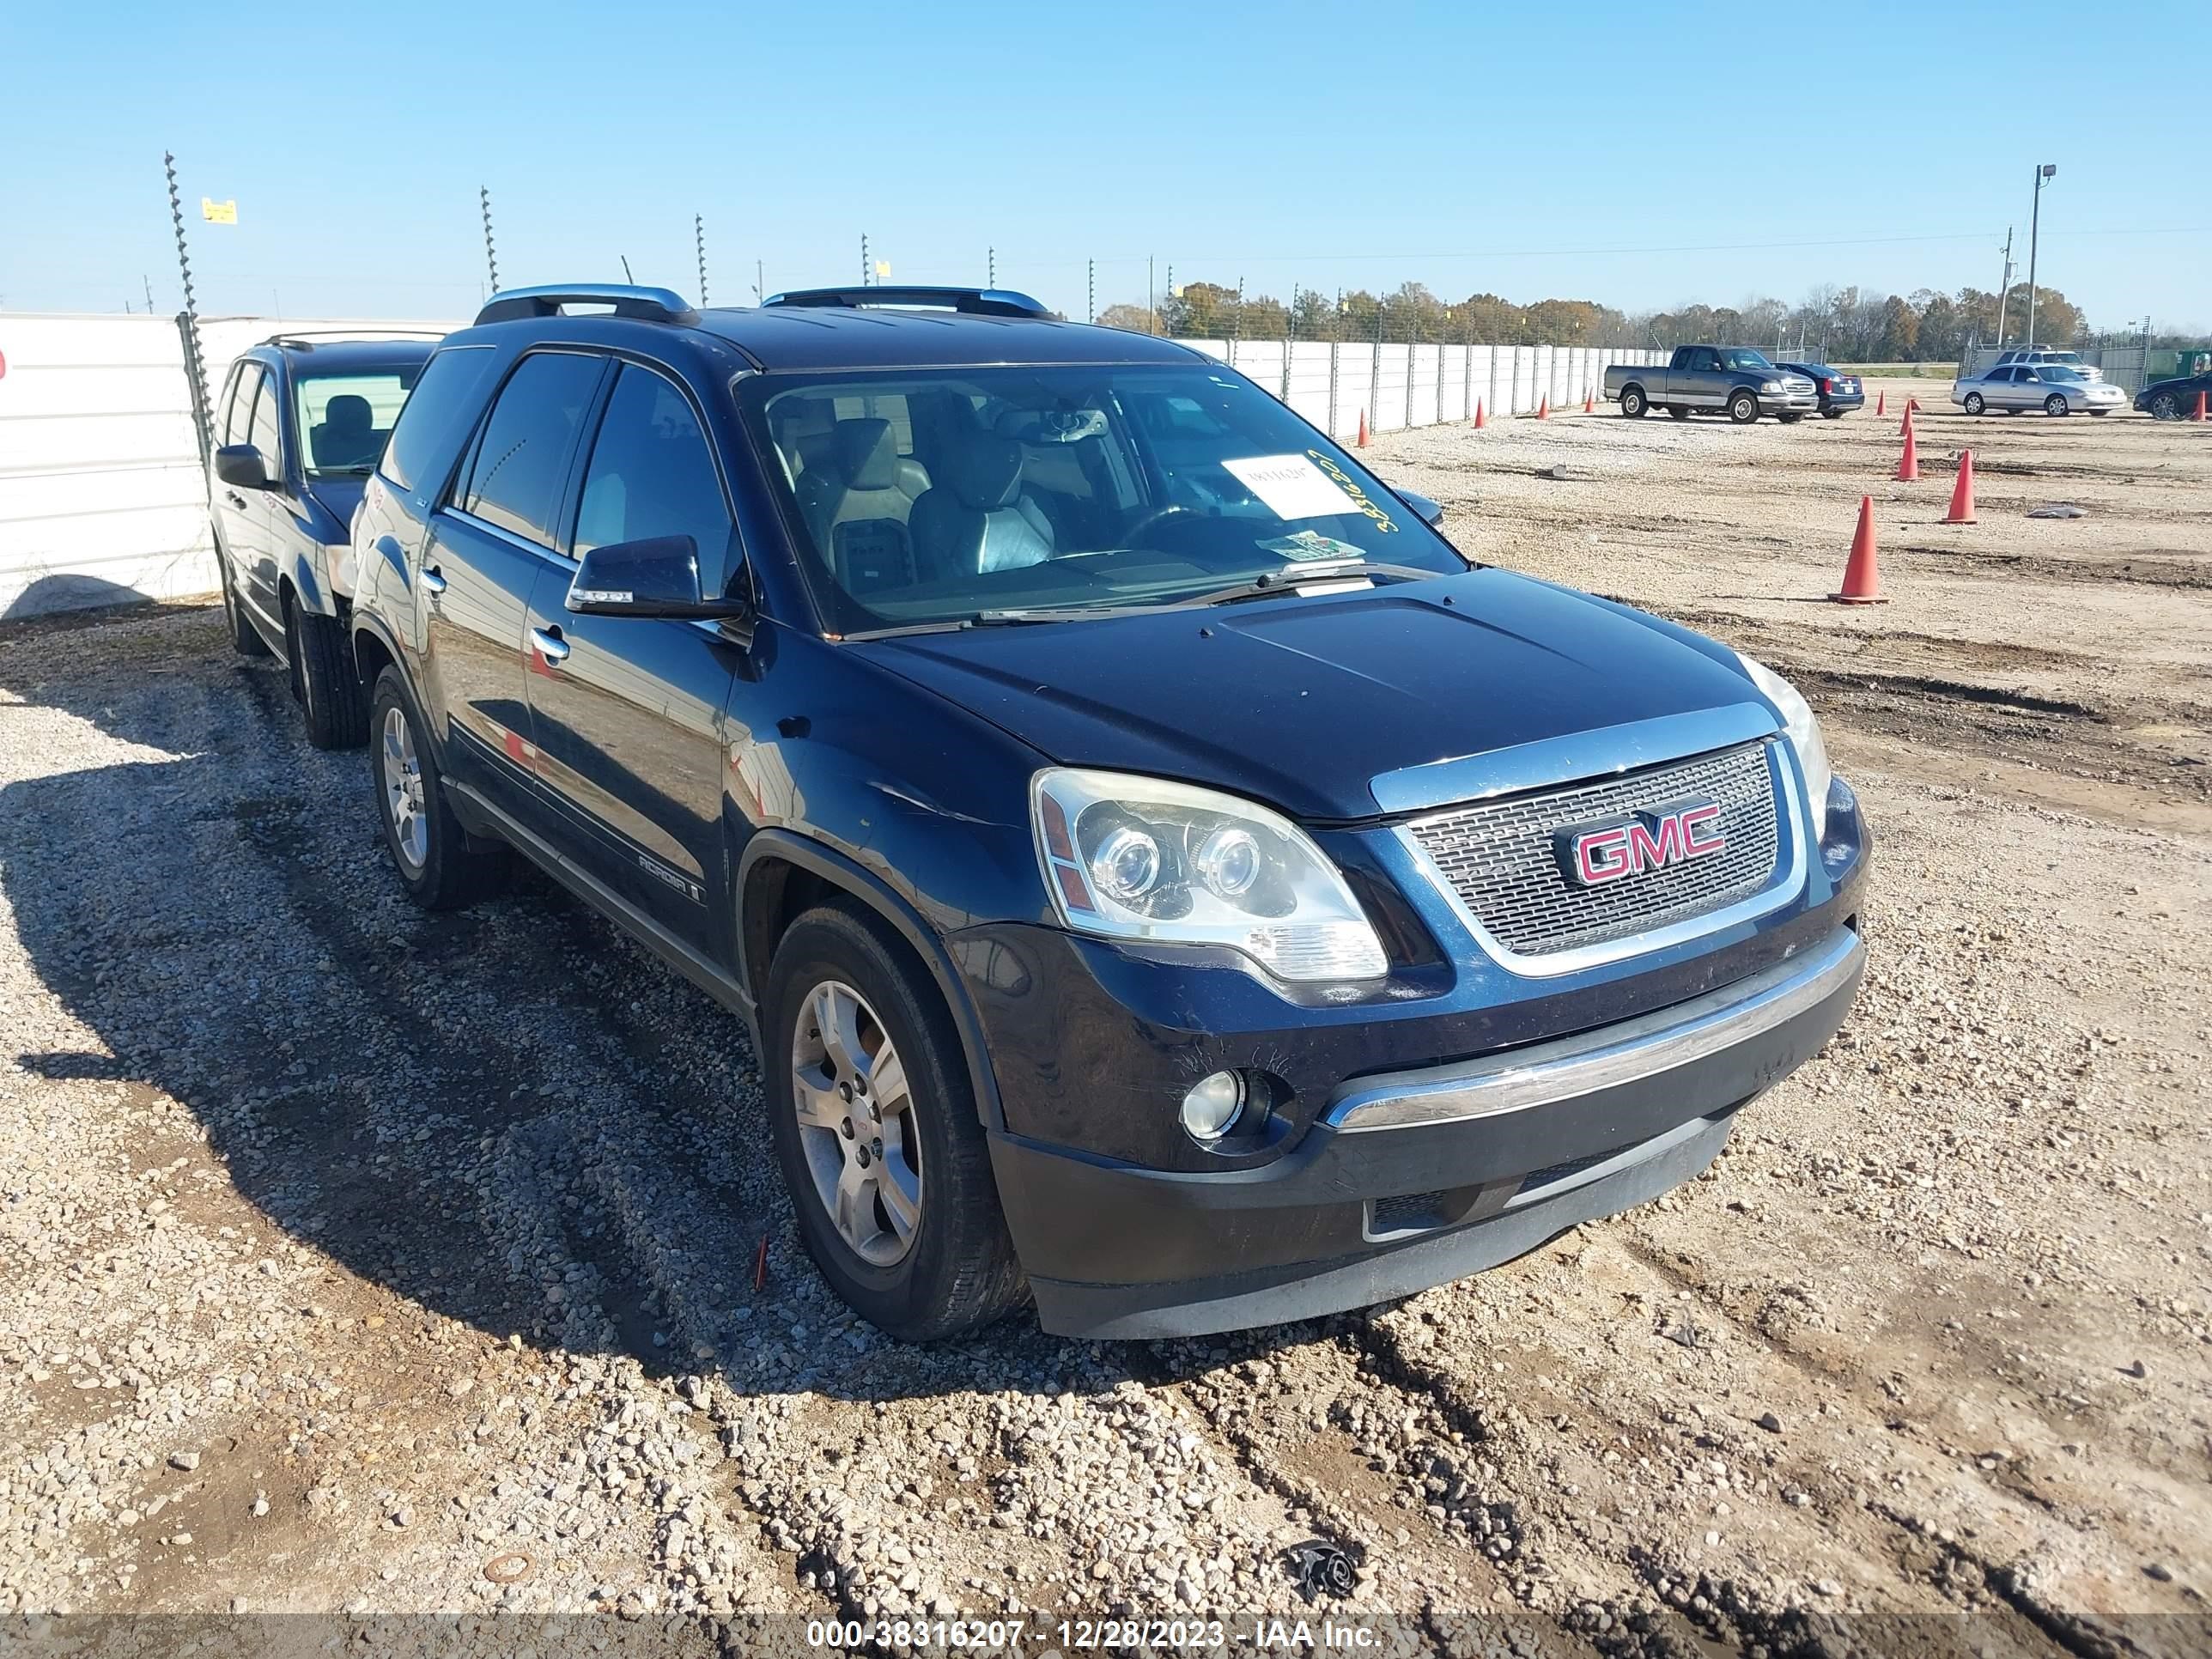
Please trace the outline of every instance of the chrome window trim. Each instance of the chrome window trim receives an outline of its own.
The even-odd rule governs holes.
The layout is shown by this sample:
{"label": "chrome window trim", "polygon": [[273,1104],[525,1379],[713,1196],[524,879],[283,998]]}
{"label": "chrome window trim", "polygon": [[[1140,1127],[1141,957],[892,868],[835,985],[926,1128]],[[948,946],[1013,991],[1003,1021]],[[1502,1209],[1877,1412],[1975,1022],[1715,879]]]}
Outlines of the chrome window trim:
{"label": "chrome window trim", "polygon": [[[1807,876],[1807,825],[1811,822],[1803,785],[1794,762],[1784,762],[1786,740],[1769,733],[1764,742],[1774,795],[1778,854],[1783,860],[1778,875],[1759,890],[1723,908],[1660,927],[1555,952],[1531,955],[1515,951],[1498,939],[1472,912],[1414,832],[1428,816],[1396,827],[1393,832],[1423,878],[1444,902],[1484,953],[1499,967],[1524,978],[1552,978],[1590,969],[1692,940],[1771,913],[1793,901],[1803,890]],[[1639,764],[1660,764],[1695,757],[1696,752]],[[1432,817],[1449,816],[1464,808],[1464,800]]]}
{"label": "chrome window trim", "polygon": [[1783,1024],[1846,988],[1863,972],[1866,951],[1856,933],[1845,927],[1808,951],[1748,979],[1627,1022],[1444,1068],[1364,1078],[1343,1085],[1322,1121],[1340,1133],[1378,1132],[1412,1126],[1494,1118],[1618,1087],[1695,1063]]}
{"label": "chrome window trim", "polygon": [[1595,781],[1607,776],[1735,745],[1781,731],[1783,724],[1770,706],[1749,700],[1722,707],[1574,732],[1473,755],[1435,761],[1376,775],[1370,782],[1370,792],[1382,811],[1394,815],[1470,804],[1561,784]]}

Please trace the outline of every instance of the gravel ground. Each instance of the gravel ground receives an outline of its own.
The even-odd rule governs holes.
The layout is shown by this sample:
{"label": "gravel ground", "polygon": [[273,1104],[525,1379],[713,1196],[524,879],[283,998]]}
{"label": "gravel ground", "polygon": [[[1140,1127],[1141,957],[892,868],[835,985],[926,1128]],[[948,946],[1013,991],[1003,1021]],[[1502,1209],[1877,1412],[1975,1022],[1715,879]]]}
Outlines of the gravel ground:
{"label": "gravel ground", "polygon": [[[398,1641],[397,1614],[544,1615],[477,1632],[488,1648],[784,1650],[820,1618],[1194,1616],[1364,1623],[1389,1651],[1686,1655],[1722,1651],[2191,1652],[2212,1642],[2208,1238],[2212,1199],[2201,1085],[2211,989],[2212,434],[2131,419],[1965,421],[1924,384],[1921,484],[1893,484],[1894,421],[1743,428],[1578,415],[1381,439],[1376,466],[1448,503],[1454,535],[1482,556],[1647,605],[1746,646],[1803,678],[1880,836],[1865,999],[1831,1049],[1756,1105],[1707,1177],[1485,1276],[1362,1315],[1208,1341],[1069,1345],[1020,1320],[962,1345],[902,1350],[847,1316],[806,1265],[767,1158],[754,1065],[733,1023],[544,883],[463,915],[428,918],[403,901],[375,842],[362,759],[307,749],[277,673],[224,650],[216,611],[185,607],[0,630],[0,1636],[41,1628],[52,1651],[114,1652],[175,1632],[143,1614],[208,1614],[236,1651],[270,1641],[276,1612],[332,1616]],[[1862,492],[1875,495],[1890,605],[1826,606]],[[1341,1546],[1359,1570],[1349,1597],[1305,1601],[1281,1553],[1313,1537]],[[1982,524],[1938,527],[1956,445],[1978,441]],[[2081,502],[2086,519],[2023,520],[2044,499]]]}

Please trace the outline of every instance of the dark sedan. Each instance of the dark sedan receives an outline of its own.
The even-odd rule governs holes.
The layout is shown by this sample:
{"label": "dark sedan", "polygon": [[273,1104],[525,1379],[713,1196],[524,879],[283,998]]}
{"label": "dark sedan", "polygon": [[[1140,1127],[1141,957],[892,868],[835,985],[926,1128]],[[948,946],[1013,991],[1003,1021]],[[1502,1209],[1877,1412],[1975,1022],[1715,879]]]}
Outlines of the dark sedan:
{"label": "dark sedan", "polygon": [[2187,420],[2196,414],[2201,398],[2212,402],[2212,373],[2154,382],[2145,387],[2134,399],[2134,407],[2162,420]]}
{"label": "dark sedan", "polygon": [[1824,419],[1837,419],[1848,412],[1863,408],[1865,400],[1861,379],[1826,364],[1815,362],[1784,362],[1778,367],[1810,379],[1815,386],[1819,400],[1819,411]]}

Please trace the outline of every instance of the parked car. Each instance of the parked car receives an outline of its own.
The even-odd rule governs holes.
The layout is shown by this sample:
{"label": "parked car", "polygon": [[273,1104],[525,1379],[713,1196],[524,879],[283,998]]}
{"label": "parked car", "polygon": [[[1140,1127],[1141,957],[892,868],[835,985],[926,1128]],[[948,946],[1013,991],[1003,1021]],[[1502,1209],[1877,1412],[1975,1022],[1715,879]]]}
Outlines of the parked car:
{"label": "parked car", "polygon": [[2014,414],[2024,409],[2040,408],[2049,416],[2062,416],[2083,410],[2099,416],[2126,405],[2126,393],[2120,388],[2105,381],[2089,380],[2078,371],[2060,364],[2038,366],[1995,366],[1981,376],[1954,380],[1951,400],[1962,405],[1967,414],[1979,416],[1990,409]]}
{"label": "parked car", "polygon": [[2161,420],[2182,420],[2193,416],[2199,399],[2212,393],[2212,373],[2166,380],[2149,384],[2133,399],[2133,406]]}
{"label": "parked car", "polygon": [[2031,367],[2057,366],[2072,368],[2088,379],[2102,379],[2101,369],[2084,362],[2077,352],[2063,349],[2044,348],[2019,348],[2002,352],[1992,367]]}
{"label": "parked car", "polygon": [[216,404],[208,489],[227,624],[234,647],[246,656],[276,653],[285,662],[310,743],[325,749],[359,745],[367,737],[367,708],[349,650],[350,522],[388,434],[437,337],[359,339],[287,334],[252,347],[234,363]]}
{"label": "parked car", "polygon": [[1605,370],[1603,389],[1607,400],[1619,402],[1622,416],[1638,419],[1650,407],[1662,407],[1675,419],[1687,419],[1693,412],[1724,412],[1737,424],[1749,424],[1767,413],[1789,424],[1820,410],[1819,399],[1810,379],[1777,367],[1760,352],[1748,348],[1699,345],[1676,348],[1668,366],[1611,365]]}
{"label": "parked car", "polygon": [[1824,363],[1784,362],[1777,366],[1786,372],[1804,377],[1814,384],[1817,395],[1819,411],[1825,419],[1838,419],[1848,412],[1863,408],[1865,401],[1861,380]]}
{"label": "parked car", "polygon": [[[1860,981],[1867,830],[1802,697],[1768,669],[1659,617],[1465,559],[1438,532],[1439,508],[1393,489],[1240,373],[1169,339],[1060,322],[1004,291],[861,288],[782,294],[757,308],[697,312],[665,289],[580,286],[499,294],[425,368],[356,521],[355,653],[372,707],[374,805],[401,885],[424,907],[455,907],[496,889],[510,852],[538,864],[745,1020],[765,1088],[766,1132],[812,1258],[843,1299],[887,1332],[920,1340],[977,1328],[1031,1295],[1048,1331],[1109,1338],[1213,1332],[1366,1304],[1505,1261],[1572,1224],[1658,1195],[1708,1164],[1745,1105],[1822,1047]],[[686,1102],[718,1135],[756,1133],[730,1101]]]}

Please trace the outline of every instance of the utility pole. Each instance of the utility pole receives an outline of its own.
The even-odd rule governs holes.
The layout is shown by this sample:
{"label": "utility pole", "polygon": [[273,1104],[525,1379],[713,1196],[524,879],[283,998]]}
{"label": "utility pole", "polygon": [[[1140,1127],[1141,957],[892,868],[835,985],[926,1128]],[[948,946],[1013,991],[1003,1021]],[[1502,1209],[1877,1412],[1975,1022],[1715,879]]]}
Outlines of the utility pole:
{"label": "utility pole", "polygon": [[708,304],[708,289],[703,238],[703,216],[695,214],[695,242],[699,282],[700,303],[703,309]]}
{"label": "utility pole", "polygon": [[496,293],[499,289],[499,281],[496,264],[492,220],[488,186],[480,186],[480,203],[490,292]]}
{"label": "utility pole", "polygon": [[2013,228],[2008,227],[2007,240],[2003,249],[2003,276],[2000,289],[2000,307],[1996,343],[1999,349],[2002,349],[2012,267],[2012,255]]}
{"label": "utility pole", "polygon": [[2035,343],[2036,280],[2037,259],[2039,228],[2039,198],[2045,182],[2057,173],[2056,164],[2042,164],[2036,167],[2031,231],[2031,253],[2027,302],[2027,345],[2032,349]]}

